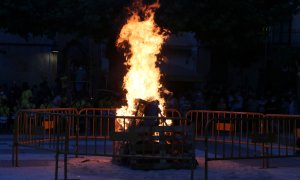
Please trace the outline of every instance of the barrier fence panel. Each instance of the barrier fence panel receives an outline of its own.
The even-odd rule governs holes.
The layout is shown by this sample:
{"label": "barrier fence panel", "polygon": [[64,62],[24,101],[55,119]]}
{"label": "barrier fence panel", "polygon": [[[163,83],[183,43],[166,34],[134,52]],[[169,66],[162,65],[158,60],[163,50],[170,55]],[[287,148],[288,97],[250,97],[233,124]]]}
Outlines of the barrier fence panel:
{"label": "barrier fence panel", "polygon": [[282,115],[272,114],[269,114],[265,115],[266,122],[264,125],[264,131],[272,134],[276,137],[278,143],[274,146],[272,146],[271,153],[270,151],[271,156],[279,156],[279,157],[283,156],[287,157],[292,156],[292,157],[296,155],[300,156],[300,116],[298,115]]}
{"label": "barrier fence panel", "polygon": [[[18,157],[18,146],[21,145],[31,146],[36,148],[52,150],[56,150],[56,143],[58,134],[64,135],[64,129],[66,125],[61,122],[63,117],[68,119],[68,135],[70,140],[72,141],[70,145],[75,147],[75,154],[98,154],[100,143],[106,143],[106,140],[110,138],[112,130],[114,130],[114,121],[116,114],[116,108],[84,108],[79,111],[75,108],[51,108],[49,109],[28,109],[19,111],[15,123],[14,141],[15,146],[13,154],[13,159]],[[176,110],[172,109],[167,109],[165,113],[171,117],[181,117],[180,113]],[[104,154],[109,146],[105,144],[101,149]],[[92,143],[94,148],[89,147]],[[13,161],[14,162],[17,166],[17,161]]]}
{"label": "barrier fence panel", "polygon": [[111,151],[112,142],[108,141],[111,135],[111,133],[114,128],[114,122],[116,114],[116,108],[84,108],[79,111],[79,119],[78,123],[79,129],[79,135],[78,154],[86,154],[103,155],[107,155],[107,153]]}
{"label": "barrier fence panel", "polygon": [[299,142],[299,136],[297,133],[300,124],[300,116],[276,115],[265,115],[256,117],[244,116],[240,117],[236,116],[227,117],[221,116],[210,116],[213,118],[207,119],[204,129],[205,141],[205,179],[208,179],[208,161],[217,160],[249,159],[262,159],[262,167],[265,168],[269,167],[269,158],[299,157],[298,151],[300,151]]}
{"label": "barrier fence panel", "polygon": [[[238,112],[217,111],[201,110],[190,110],[185,115],[187,119],[191,119],[193,121],[195,128],[195,136],[196,140],[204,140],[205,136],[205,127],[207,123],[213,119],[218,119],[239,118],[241,119],[246,118],[259,118],[263,117],[263,114],[258,113]],[[229,134],[234,136],[235,137],[238,135],[236,130],[240,129],[238,127],[243,125],[243,122],[237,121],[233,121],[235,122],[231,122],[230,127],[229,124],[226,125],[225,130],[228,130]],[[210,137],[209,135],[210,140],[214,140],[215,136],[219,136],[220,135],[220,131],[212,131],[212,133]],[[232,128],[229,132],[228,128]],[[221,126],[216,127],[218,128],[222,128]]]}
{"label": "barrier fence panel", "polygon": [[[56,142],[57,134],[63,129],[60,125],[62,120],[61,119],[61,115],[57,114],[67,114],[72,115],[77,114],[77,110],[74,108],[53,108],[51,109],[34,109],[22,110],[17,113],[17,117],[14,124],[15,128],[14,129],[14,138],[12,160],[13,166],[18,166],[18,153],[20,145],[25,146],[31,146],[35,148],[41,149],[54,150],[56,146]],[[74,124],[74,116],[70,118],[70,122]],[[70,133],[74,134],[74,130],[72,133],[70,130]]]}

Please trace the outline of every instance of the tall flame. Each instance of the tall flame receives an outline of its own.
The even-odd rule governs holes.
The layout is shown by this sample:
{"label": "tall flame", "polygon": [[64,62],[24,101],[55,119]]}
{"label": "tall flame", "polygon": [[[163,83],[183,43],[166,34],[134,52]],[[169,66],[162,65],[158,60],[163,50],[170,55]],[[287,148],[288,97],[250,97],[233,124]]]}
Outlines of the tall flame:
{"label": "tall flame", "polygon": [[167,37],[167,31],[158,27],[154,20],[155,10],[160,7],[158,1],[149,6],[144,6],[140,0],[135,2],[136,9],[132,13],[131,17],[128,19],[126,24],[122,28],[117,41],[117,46],[124,48],[129,44],[129,51],[125,53],[126,60],[125,64],[128,68],[128,72],[124,78],[123,86],[127,91],[126,97],[127,105],[117,110],[117,116],[130,116],[134,115],[136,108],[135,99],[142,99],[148,101],[158,100],[159,102],[161,111],[163,112],[165,101],[161,96],[162,85],[160,82],[161,74],[160,69],[156,66],[157,60],[158,62],[157,56],[160,52],[163,44]]}

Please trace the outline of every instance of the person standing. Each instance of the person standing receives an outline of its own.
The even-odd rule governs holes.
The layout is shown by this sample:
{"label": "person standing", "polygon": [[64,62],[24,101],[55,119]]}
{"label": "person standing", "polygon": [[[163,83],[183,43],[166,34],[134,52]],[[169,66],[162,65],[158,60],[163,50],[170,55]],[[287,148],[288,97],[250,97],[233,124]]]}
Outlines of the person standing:
{"label": "person standing", "polygon": [[22,87],[23,89],[21,95],[21,108],[27,109],[31,108],[35,108],[34,107],[32,103],[32,95],[33,97],[32,91],[29,86],[27,82],[24,82]]}

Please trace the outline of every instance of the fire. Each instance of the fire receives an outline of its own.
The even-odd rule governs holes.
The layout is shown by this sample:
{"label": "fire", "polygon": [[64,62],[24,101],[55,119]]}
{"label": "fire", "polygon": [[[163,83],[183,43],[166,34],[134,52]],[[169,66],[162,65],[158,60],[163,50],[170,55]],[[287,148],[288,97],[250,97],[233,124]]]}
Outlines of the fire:
{"label": "fire", "polygon": [[[160,69],[155,65],[158,61],[157,55],[160,53],[162,46],[167,37],[168,31],[164,30],[157,26],[154,20],[155,10],[160,7],[158,1],[149,6],[143,5],[141,1],[135,1],[135,10],[132,11],[132,15],[127,21],[127,22],[122,28],[117,41],[117,46],[123,48],[127,45],[129,46],[129,52],[125,53],[126,60],[125,64],[128,68],[128,72],[124,78],[123,87],[127,92],[126,97],[127,105],[117,110],[117,116],[131,116],[135,115],[136,107],[135,101],[138,99],[142,99],[148,101],[159,100],[159,107],[162,113],[164,110],[165,101],[161,95],[162,85],[160,82],[161,74]],[[118,123],[125,126],[126,130],[129,122],[125,119]]]}

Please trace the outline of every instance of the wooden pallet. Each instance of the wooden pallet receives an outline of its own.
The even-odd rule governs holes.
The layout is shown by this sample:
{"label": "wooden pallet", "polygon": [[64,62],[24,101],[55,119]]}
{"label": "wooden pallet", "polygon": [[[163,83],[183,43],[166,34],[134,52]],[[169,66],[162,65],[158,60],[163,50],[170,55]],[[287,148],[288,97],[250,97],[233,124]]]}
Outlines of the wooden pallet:
{"label": "wooden pallet", "polygon": [[176,168],[174,169],[190,168],[194,163],[194,152],[195,154],[194,146],[193,135],[191,126],[155,126],[151,127],[143,126],[136,126],[131,128],[126,132],[115,132],[112,137],[115,143],[114,150],[118,156],[115,160],[115,162],[126,165],[134,169],[161,169]]}

